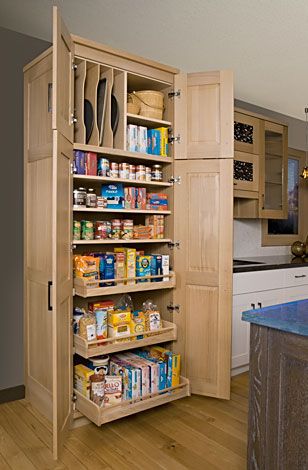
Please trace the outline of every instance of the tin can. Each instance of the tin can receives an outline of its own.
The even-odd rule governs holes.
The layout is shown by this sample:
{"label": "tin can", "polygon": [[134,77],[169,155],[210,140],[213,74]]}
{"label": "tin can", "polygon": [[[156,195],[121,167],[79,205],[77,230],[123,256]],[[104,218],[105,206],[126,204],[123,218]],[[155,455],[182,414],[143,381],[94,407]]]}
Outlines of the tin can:
{"label": "tin can", "polygon": [[94,238],[94,226],[92,221],[82,220],[81,223],[81,239],[84,240],[93,240]]}
{"label": "tin can", "polygon": [[129,164],[129,179],[131,180],[135,180],[136,178],[136,166],[134,165]]}
{"label": "tin can", "polygon": [[110,175],[110,165],[109,160],[103,157],[99,157],[98,162],[98,176],[109,177]]}
{"label": "tin can", "polygon": [[92,208],[96,208],[97,206],[97,197],[93,188],[89,188],[87,192],[86,201],[86,206]]}
{"label": "tin can", "polygon": [[86,200],[87,196],[86,189],[81,187],[79,188],[74,190],[73,193],[73,203],[74,207],[79,208],[84,207],[82,208],[86,208]]}
{"label": "tin can", "polygon": [[119,219],[112,219],[111,222],[111,236],[113,239],[117,239],[121,238],[121,220]]}
{"label": "tin can", "polygon": [[118,178],[119,176],[119,167],[118,163],[114,162],[111,162],[110,165],[110,177],[113,178]]}
{"label": "tin can", "polygon": [[129,164],[125,163],[120,163],[119,166],[119,177],[123,179],[129,179]]}
{"label": "tin can", "polygon": [[162,165],[156,164],[152,166],[151,171],[151,179],[154,181],[161,181],[163,180]]}
{"label": "tin can", "polygon": [[80,221],[73,220],[73,240],[80,240],[81,238],[81,225]]}
{"label": "tin can", "polygon": [[100,208],[106,208],[107,206],[107,200],[105,198],[101,196],[97,196],[97,207]]}
{"label": "tin can", "polygon": [[136,180],[141,181],[145,181],[145,166],[143,165],[139,165],[137,166],[136,167]]}
{"label": "tin can", "polygon": [[111,231],[111,223],[106,221],[96,221],[95,224],[95,239],[105,239],[109,238]]}
{"label": "tin can", "polygon": [[150,180],[151,182],[151,168],[149,167],[145,167],[145,181],[149,182]]}
{"label": "tin can", "polygon": [[133,237],[133,224],[134,226],[133,220],[129,219],[123,219],[122,222],[122,238],[125,239],[132,239]]}

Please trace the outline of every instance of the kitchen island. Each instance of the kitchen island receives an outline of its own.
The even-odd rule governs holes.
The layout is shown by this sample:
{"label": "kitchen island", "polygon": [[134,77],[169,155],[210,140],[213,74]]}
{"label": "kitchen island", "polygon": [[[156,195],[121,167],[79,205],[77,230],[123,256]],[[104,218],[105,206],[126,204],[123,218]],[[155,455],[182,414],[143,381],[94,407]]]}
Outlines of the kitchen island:
{"label": "kitchen island", "polygon": [[252,470],[308,470],[308,299],[264,308],[245,312],[241,315],[243,320],[251,323],[250,338],[250,380],[249,403],[248,439],[248,460],[247,469]]}

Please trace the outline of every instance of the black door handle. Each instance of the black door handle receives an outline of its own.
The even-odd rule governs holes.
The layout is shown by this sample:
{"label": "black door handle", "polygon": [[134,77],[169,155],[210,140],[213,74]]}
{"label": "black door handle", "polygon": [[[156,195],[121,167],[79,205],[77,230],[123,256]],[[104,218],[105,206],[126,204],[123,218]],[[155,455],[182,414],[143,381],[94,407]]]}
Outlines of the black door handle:
{"label": "black door handle", "polygon": [[48,281],[48,311],[52,311],[53,309],[51,303],[51,291],[52,281]]}
{"label": "black door handle", "polygon": [[252,303],[251,304],[252,309],[255,309],[255,305],[256,304]]}
{"label": "black door handle", "polygon": [[258,303],[259,308],[262,308],[262,304],[263,303],[259,302]]}

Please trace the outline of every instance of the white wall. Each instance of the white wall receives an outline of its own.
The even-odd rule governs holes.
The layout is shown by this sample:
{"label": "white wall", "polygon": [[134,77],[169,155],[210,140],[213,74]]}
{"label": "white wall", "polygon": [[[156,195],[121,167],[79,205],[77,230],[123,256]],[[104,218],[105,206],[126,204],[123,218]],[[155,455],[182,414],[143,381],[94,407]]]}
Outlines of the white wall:
{"label": "white wall", "polygon": [[[282,255],[290,253],[290,247],[283,246],[267,247],[261,247],[261,221],[253,219],[234,220],[234,258],[247,257],[251,256]],[[289,138],[289,147],[305,150],[305,122],[291,117],[287,116],[262,108],[241,101],[235,100],[235,105],[242,108],[277,119],[284,123],[288,124],[289,128],[288,136]]]}

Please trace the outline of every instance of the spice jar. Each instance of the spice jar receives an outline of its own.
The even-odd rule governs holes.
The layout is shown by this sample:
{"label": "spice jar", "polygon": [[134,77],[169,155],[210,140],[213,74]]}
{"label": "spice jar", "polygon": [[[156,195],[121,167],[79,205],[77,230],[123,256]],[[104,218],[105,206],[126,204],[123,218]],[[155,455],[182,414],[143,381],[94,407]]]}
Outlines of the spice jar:
{"label": "spice jar", "polygon": [[156,164],[152,166],[151,173],[151,179],[154,181],[162,181],[163,179],[162,169],[162,165]]}
{"label": "spice jar", "polygon": [[136,180],[141,181],[145,181],[145,166],[143,165],[139,165],[137,166],[136,167]]}
{"label": "spice jar", "polygon": [[94,374],[90,376],[90,398],[96,405],[101,406],[103,405],[104,397],[105,378],[104,374],[98,373],[94,373]]}
{"label": "spice jar", "polygon": [[74,190],[73,193],[73,202],[74,208],[86,208],[86,203],[87,193],[85,188],[81,187],[79,188]]}
{"label": "spice jar", "polygon": [[86,201],[86,206],[90,208],[96,208],[97,206],[97,197],[93,188],[89,188],[87,192]]}
{"label": "spice jar", "polygon": [[121,235],[121,220],[119,219],[112,219],[111,224],[111,237],[114,239],[120,239]]}
{"label": "spice jar", "polygon": [[122,224],[122,238],[125,239],[132,239],[133,237],[133,220],[129,219],[123,219]]}
{"label": "spice jar", "polygon": [[136,178],[136,166],[134,165],[129,164],[129,179],[131,180],[135,180]]}

